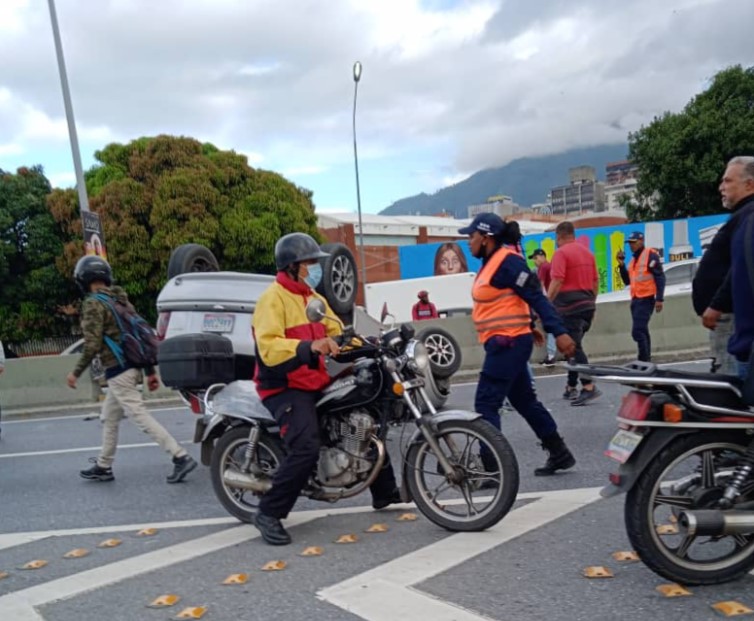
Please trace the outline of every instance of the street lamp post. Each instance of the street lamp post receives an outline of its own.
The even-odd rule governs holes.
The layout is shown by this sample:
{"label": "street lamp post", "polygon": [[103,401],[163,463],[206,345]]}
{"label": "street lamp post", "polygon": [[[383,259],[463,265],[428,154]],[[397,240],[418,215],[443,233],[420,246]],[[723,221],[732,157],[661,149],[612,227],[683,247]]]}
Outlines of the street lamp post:
{"label": "street lamp post", "polygon": [[84,178],[76,129],[62,47],[55,7],[54,0],[48,0],[52,28],[63,95],[64,104],[70,139],[81,212],[90,212]]}
{"label": "street lamp post", "polygon": [[361,63],[357,61],[353,67],[354,91],[353,116],[353,135],[354,155],[357,197],[357,201],[359,232],[359,245],[360,259],[362,270],[363,303],[366,309],[366,295],[367,273],[364,249],[362,215],[360,199],[359,169],[358,164],[356,133],[356,109],[358,85],[362,71],[362,67]]}

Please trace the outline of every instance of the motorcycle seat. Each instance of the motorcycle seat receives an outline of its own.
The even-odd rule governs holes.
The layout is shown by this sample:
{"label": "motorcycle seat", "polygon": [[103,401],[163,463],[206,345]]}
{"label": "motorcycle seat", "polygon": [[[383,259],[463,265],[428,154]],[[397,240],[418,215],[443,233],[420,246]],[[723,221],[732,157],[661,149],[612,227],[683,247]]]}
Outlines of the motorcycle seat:
{"label": "motorcycle seat", "polygon": [[682,380],[686,379],[691,380],[700,380],[720,382],[726,382],[740,389],[742,385],[742,380],[736,376],[727,375],[718,373],[685,371],[673,369],[658,369],[654,372],[658,377],[662,377]]}

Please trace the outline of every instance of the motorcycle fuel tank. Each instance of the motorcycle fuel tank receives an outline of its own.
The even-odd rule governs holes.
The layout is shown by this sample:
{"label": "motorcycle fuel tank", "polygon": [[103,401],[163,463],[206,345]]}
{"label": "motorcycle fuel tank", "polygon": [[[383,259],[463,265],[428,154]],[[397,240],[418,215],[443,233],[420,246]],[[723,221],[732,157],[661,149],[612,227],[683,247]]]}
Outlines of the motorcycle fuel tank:
{"label": "motorcycle fuel tank", "polygon": [[337,378],[327,387],[322,391],[323,395],[316,405],[318,410],[331,411],[338,411],[364,405],[369,403],[377,398],[382,390],[383,380],[378,361],[373,359],[363,359],[355,362],[350,372]]}

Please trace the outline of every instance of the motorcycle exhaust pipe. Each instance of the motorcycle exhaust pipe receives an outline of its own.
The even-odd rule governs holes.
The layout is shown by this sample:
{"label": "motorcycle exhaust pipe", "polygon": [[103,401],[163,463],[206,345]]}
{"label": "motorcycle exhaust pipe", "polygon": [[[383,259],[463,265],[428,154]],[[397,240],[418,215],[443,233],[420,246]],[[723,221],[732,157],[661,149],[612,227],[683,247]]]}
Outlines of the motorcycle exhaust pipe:
{"label": "motorcycle exhaust pipe", "polygon": [[699,510],[697,511],[683,511],[678,517],[678,525],[688,536],[719,536],[754,533],[754,511],[734,510],[725,511],[717,510]]}
{"label": "motorcycle exhaust pipe", "polygon": [[223,474],[223,480],[225,484],[231,487],[239,488],[263,494],[269,491],[272,486],[272,481],[268,478],[259,478],[251,474],[244,473],[231,469],[226,469]]}

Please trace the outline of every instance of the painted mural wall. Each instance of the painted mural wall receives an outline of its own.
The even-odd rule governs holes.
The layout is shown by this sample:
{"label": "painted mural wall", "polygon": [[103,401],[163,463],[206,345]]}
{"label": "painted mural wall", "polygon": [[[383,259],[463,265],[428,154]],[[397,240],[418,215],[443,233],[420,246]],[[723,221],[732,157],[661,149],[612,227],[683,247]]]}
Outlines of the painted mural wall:
{"label": "painted mural wall", "polygon": [[[576,229],[577,242],[586,246],[594,253],[600,277],[600,292],[619,290],[624,287],[619,275],[616,255],[619,249],[626,251],[625,241],[632,231],[644,232],[646,246],[656,249],[665,263],[695,257],[701,256],[717,231],[728,218],[728,213],[694,218],[622,225],[614,227],[603,227]],[[471,256],[467,241],[463,240],[457,242],[448,242],[399,247],[401,279],[407,279],[478,271],[481,262]],[[523,247],[527,256],[538,248],[543,248],[549,261],[556,250],[554,232],[524,236]]]}

